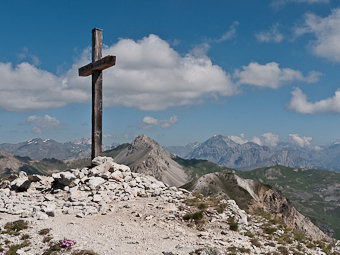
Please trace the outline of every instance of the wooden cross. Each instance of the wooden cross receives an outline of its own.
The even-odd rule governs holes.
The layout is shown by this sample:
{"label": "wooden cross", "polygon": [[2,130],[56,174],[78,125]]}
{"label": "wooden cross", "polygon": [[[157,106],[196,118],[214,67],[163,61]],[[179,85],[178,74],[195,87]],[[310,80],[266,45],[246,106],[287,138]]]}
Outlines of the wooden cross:
{"label": "wooden cross", "polygon": [[116,56],[107,56],[102,59],[102,46],[103,30],[96,28],[92,29],[92,63],[91,63],[78,69],[79,76],[87,76],[92,75],[92,143],[91,160],[98,156],[102,154],[102,79],[103,81],[102,72],[103,70],[112,66],[115,65],[116,60]]}

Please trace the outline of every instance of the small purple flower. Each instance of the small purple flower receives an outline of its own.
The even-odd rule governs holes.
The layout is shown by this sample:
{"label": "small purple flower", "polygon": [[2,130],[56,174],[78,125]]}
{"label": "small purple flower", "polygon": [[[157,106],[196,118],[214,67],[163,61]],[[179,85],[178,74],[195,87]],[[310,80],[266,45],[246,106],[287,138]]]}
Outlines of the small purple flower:
{"label": "small purple flower", "polygon": [[60,242],[60,247],[64,247],[62,248],[69,247],[75,245],[75,242],[70,240],[63,240],[61,241]]}

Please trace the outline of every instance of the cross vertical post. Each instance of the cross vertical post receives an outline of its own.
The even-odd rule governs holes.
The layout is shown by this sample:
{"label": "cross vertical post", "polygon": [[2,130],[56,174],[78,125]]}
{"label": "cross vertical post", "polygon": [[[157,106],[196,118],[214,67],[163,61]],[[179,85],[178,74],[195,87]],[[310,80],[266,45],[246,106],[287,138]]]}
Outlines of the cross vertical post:
{"label": "cross vertical post", "polygon": [[[101,155],[102,151],[102,70],[94,70],[92,73],[92,140],[91,159]],[[102,58],[102,45],[103,31],[99,29],[95,28],[92,31],[92,63],[94,63]]]}
{"label": "cross vertical post", "polygon": [[78,69],[79,76],[87,76],[92,75],[92,139],[91,160],[98,156],[102,155],[102,105],[103,107],[102,98],[102,90],[103,76],[102,71],[105,69],[115,65],[116,57],[111,55],[102,58],[102,50],[103,30],[96,28],[92,29],[92,63],[84,66]]}

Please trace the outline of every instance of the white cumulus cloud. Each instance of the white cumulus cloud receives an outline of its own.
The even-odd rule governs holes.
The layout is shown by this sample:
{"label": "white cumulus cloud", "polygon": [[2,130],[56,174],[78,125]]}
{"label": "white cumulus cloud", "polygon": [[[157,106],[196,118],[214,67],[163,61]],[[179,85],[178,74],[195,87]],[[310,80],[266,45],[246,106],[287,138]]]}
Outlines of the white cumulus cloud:
{"label": "white cumulus cloud", "polygon": [[260,138],[256,136],[254,136],[251,141],[252,142],[261,146],[262,146],[262,142]]}
{"label": "white cumulus cloud", "polygon": [[261,135],[263,139],[263,144],[267,146],[272,146],[272,147],[277,145],[279,141],[279,136],[274,134],[270,132],[266,133],[265,133]]}
{"label": "white cumulus cloud", "polygon": [[305,147],[310,145],[312,140],[312,137],[305,137],[307,136],[301,137],[297,134],[289,134],[289,137],[290,141],[297,145],[301,147]]}
{"label": "white cumulus cloud", "polygon": [[150,116],[145,116],[139,126],[140,129],[149,129],[155,126],[158,126],[162,128],[162,129],[166,129],[178,122],[178,118],[175,114],[174,116],[172,116],[167,120],[160,120]]}
{"label": "white cumulus cloud", "polygon": [[256,136],[253,137],[251,141],[261,146],[263,145],[264,146],[274,147],[278,144],[279,140],[279,136],[270,132],[269,132],[262,134],[260,138]]}
{"label": "white cumulus cloud", "polygon": [[278,28],[278,24],[274,24],[268,31],[261,31],[255,34],[256,39],[260,42],[274,42],[278,43],[282,41],[284,37],[279,31]]}
{"label": "white cumulus cloud", "polygon": [[245,137],[244,133],[241,133],[240,136],[236,136],[234,135],[228,136],[232,141],[238,144],[243,144],[248,142],[248,141]]}
{"label": "white cumulus cloud", "polygon": [[86,86],[89,91],[83,88],[77,88],[76,86],[68,84],[64,84],[62,78],[56,76],[46,71],[40,69],[28,63],[24,62],[14,67],[9,63],[0,63],[0,107],[10,111],[18,111],[20,112],[37,110],[58,107],[74,102],[83,102],[89,99],[90,90],[90,86]]}
{"label": "white cumulus cloud", "polygon": [[310,33],[314,35],[316,39],[311,42],[311,47],[314,54],[318,56],[323,57],[330,60],[340,62],[340,43],[339,45],[340,37],[340,8],[332,10],[329,16],[321,17],[316,15],[312,13],[307,13],[305,16],[304,25],[297,27],[295,31],[296,36],[300,36],[306,33]]}
{"label": "white cumulus cloud", "polygon": [[295,88],[292,92],[292,97],[290,102],[288,106],[288,108],[297,112],[305,114],[329,113],[340,113],[340,89],[336,91],[334,96],[329,98],[314,102],[310,102],[307,100],[307,96],[304,94],[300,88]]}
{"label": "white cumulus cloud", "polygon": [[280,68],[279,64],[275,62],[271,62],[264,65],[262,65],[256,62],[252,62],[247,66],[243,66],[241,71],[239,70],[235,71],[234,76],[239,79],[238,84],[245,84],[276,89],[285,84],[290,83],[296,81],[301,81],[309,83],[313,83],[318,81],[321,73],[314,71],[309,72],[308,76],[304,76],[300,71],[294,70],[290,68]]}
{"label": "white cumulus cloud", "polygon": [[[161,110],[174,106],[202,104],[208,99],[216,100],[220,97],[233,96],[236,92],[236,86],[231,80],[230,75],[219,66],[214,64],[205,54],[195,55],[189,53],[183,56],[177,52],[165,41],[156,35],[152,34],[138,41],[127,39],[121,39],[118,43],[104,48],[103,55],[117,55],[117,62],[115,66],[104,71],[103,86],[104,105],[108,107],[117,105],[138,108],[144,110]],[[91,78],[78,77],[78,68],[90,62],[90,53],[88,48],[79,60],[75,62],[72,68],[63,75],[58,76],[36,67],[28,63],[22,63],[17,66],[13,67],[11,63],[0,63],[0,107],[12,111],[31,111],[64,106],[70,103],[77,103],[88,102],[91,97]]]}
{"label": "white cumulus cloud", "polygon": [[[161,110],[169,107],[176,106],[198,104],[203,103],[207,97],[212,98],[217,98],[220,96],[229,96],[235,94],[235,87],[231,81],[229,75],[218,66],[213,64],[209,58],[205,55],[195,56],[191,54],[180,56],[174,49],[170,48],[169,44],[155,35],[150,35],[137,42],[129,39],[122,39],[115,45],[104,51],[107,54],[117,55],[117,66],[106,71],[104,79],[105,86],[104,97],[104,102],[107,106],[120,105],[131,107],[136,107],[143,110]],[[105,79],[109,81],[106,84]]]}
{"label": "white cumulus cloud", "polygon": [[32,132],[38,134],[40,134],[44,132],[45,130],[59,128],[62,124],[61,122],[54,117],[51,116],[47,114],[43,116],[41,116],[33,115],[29,116],[26,120],[27,123],[33,126],[32,128]]}

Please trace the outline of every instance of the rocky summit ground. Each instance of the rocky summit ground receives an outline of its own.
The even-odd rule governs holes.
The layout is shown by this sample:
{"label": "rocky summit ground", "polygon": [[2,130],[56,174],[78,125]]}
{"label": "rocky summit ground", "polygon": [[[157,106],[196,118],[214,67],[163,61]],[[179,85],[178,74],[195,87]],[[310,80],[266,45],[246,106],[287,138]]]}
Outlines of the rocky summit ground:
{"label": "rocky summit ground", "polygon": [[340,244],[333,240],[313,240],[306,235],[292,230],[268,212],[260,211],[252,215],[240,210],[234,200],[227,200],[217,197],[205,197],[198,193],[194,193],[164,184],[153,177],[131,172],[128,166],[116,164],[111,158],[99,157],[93,161],[94,167],[72,170],[55,174],[50,177],[34,175],[29,177],[23,172],[0,183],[0,251],[7,255],[18,254],[34,255],[39,254],[105,255],[118,254],[162,254],[166,255],[187,254],[340,254]]}

